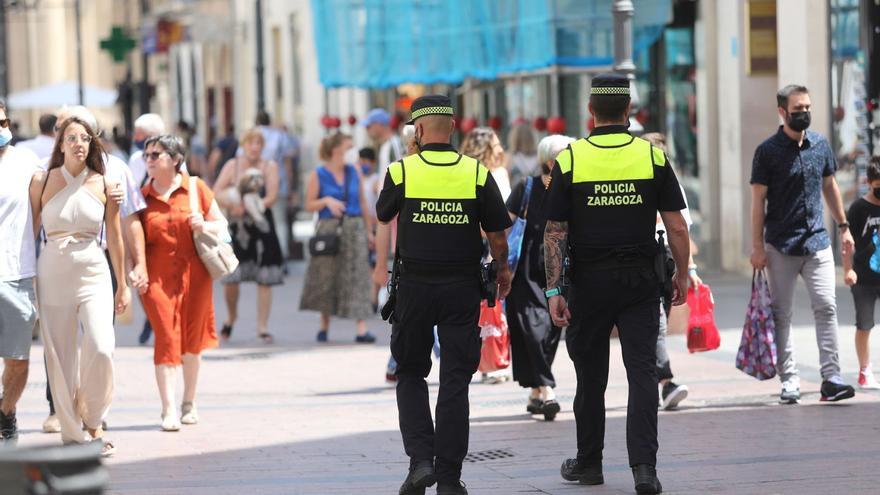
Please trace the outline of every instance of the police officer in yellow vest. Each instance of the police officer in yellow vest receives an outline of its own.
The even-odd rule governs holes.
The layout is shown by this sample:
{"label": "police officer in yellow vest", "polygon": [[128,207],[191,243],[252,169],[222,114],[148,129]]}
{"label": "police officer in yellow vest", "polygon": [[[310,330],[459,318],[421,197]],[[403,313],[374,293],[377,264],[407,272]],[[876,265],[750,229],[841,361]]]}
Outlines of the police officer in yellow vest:
{"label": "police officer in yellow vest", "polygon": [[[577,389],[574,404],[577,434],[577,458],[565,460],[560,471],[565,480],[589,484],[603,484],[602,458],[605,424],[604,395],[608,380],[610,331],[617,326],[630,388],[627,412],[627,446],[637,494],[661,493],[661,485],[656,475],[658,384],[655,347],[659,328],[659,302],[664,269],[657,267],[659,249],[655,229],[658,210],[665,224],[676,270],[673,280],[673,304],[681,305],[686,297],[689,242],[687,226],[680,210],[686,207],[677,180],[664,153],[626,131],[630,108],[629,79],[610,73],[593,78],[589,107],[597,125],[589,137],[575,141],[557,156],[547,200],[547,222],[544,239],[549,307],[554,324],[566,327],[566,347],[576,369]],[[570,289],[566,298],[561,292],[561,274],[567,241],[571,259]]]}
{"label": "police officer in yellow vest", "polygon": [[[449,143],[454,128],[452,104],[447,96],[429,95],[416,99],[411,107],[415,136],[420,152],[390,165],[377,205],[379,222],[386,223],[398,216],[396,267],[399,277],[392,321],[391,352],[397,363],[397,398],[400,427],[406,453],[410,459],[409,474],[400,489],[399,494],[421,494],[437,481],[437,494],[467,494],[460,480],[463,460],[468,450],[469,420],[468,387],[479,363],[481,346],[478,324],[481,297],[480,266],[483,247],[481,229],[486,232],[493,258],[498,260],[498,294],[504,298],[510,287],[505,230],[511,223],[499,190],[488,170],[476,160],[459,154]],[[436,408],[436,428],[432,421],[426,380],[432,365],[433,328],[437,325],[440,347],[440,384]]]}

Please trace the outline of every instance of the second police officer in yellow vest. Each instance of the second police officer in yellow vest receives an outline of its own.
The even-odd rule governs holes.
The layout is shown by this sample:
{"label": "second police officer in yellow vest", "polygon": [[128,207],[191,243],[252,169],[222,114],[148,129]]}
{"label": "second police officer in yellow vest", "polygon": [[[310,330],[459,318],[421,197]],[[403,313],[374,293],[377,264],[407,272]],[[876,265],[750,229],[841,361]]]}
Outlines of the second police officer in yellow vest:
{"label": "second police officer in yellow vest", "polygon": [[[656,215],[659,210],[666,227],[676,269],[673,281],[673,305],[685,303],[689,244],[687,226],[681,212],[685,205],[678,182],[663,152],[627,132],[630,102],[628,78],[610,73],[593,78],[589,107],[597,125],[589,137],[575,141],[558,155],[546,201],[545,251],[549,305],[554,324],[566,327],[566,346],[576,370],[577,388],[574,405],[577,434],[577,457],[562,463],[562,478],[586,484],[603,484],[602,457],[605,428],[604,395],[608,380],[610,331],[617,326],[629,385],[627,416],[627,446],[637,494],[660,494],[661,485],[656,475],[658,386],[656,367],[656,344],[659,328],[659,301],[666,276],[656,236]],[[565,296],[561,291],[561,275],[566,243],[571,257],[570,291]]]}
{"label": "second police officer in yellow vest", "polygon": [[[412,118],[420,151],[390,165],[377,205],[377,217],[384,224],[398,217],[397,252],[399,281],[392,320],[391,352],[397,363],[397,398],[400,428],[406,453],[411,460],[409,473],[398,493],[420,495],[437,481],[437,494],[466,494],[467,490],[460,481],[462,464],[468,450],[469,422],[469,383],[479,364],[481,345],[478,323],[481,296],[480,265],[483,248],[481,229],[486,233],[493,258],[498,260],[498,296],[504,298],[510,287],[505,230],[511,223],[499,190],[488,170],[476,160],[459,154],[449,143],[454,127],[452,106],[448,96],[430,95],[416,99],[411,106]],[[426,379],[432,366],[433,328],[437,325],[441,353],[440,382],[436,410],[436,428],[431,415]]]}

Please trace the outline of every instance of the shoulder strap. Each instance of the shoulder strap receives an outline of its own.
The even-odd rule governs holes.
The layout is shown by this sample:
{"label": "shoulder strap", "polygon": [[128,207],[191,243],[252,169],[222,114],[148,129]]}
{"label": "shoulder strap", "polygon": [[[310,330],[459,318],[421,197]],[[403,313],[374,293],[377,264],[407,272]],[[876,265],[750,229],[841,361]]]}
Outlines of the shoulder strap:
{"label": "shoulder strap", "polygon": [[530,196],[533,185],[533,177],[529,176],[526,177],[525,188],[520,209],[520,218],[526,218],[527,213],[528,209]]}
{"label": "shoulder strap", "polygon": [[51,169],[48,169],[43,179],[43,182],[41,190],[40,199],[40,206],[42,209],[43,201],[43,195],[51,173]]}
{"label": "shoulder strap", "polygon": [[188,180],[189,180],[189,189],[188,193],[191,212],[192,213],[198,212],[201,213],[201,210],[198,205],[197,177],[191,175]]}

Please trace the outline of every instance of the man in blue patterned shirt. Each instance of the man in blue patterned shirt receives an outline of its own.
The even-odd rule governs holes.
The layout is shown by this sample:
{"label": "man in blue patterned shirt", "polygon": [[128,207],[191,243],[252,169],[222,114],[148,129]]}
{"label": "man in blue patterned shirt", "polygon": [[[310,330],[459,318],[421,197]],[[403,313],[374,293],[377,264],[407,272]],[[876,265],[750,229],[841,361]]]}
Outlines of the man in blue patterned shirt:
{"label": "man in blue patterned shirt", "polygon": [[849,230],[838,186],[834,176],[836,165],[834,154],[826,138],[809,130],[811,101],[806,86],[788,85],[777,92],[778,113],[784,122],[777,132],[758,146],[754,156],[751,179],[752,193],[751,212],[753,243],[751,262],[756,270],[767,268],[771,291],[778,353],[777,368],[782,384],[780,402],[792,405],[800,400],[800,384],[790,336],[793,294],[796,281],[799,275],[804,279],[813,307],[822,374],[821,401],[836,401],[854,397],[854,389],[843,382],[840,373],[837,334],[837,312],[835,294],[835,268],[830,238],[823,221],[823,195],[837,224],[843,253],[853,251],[853,238]]}

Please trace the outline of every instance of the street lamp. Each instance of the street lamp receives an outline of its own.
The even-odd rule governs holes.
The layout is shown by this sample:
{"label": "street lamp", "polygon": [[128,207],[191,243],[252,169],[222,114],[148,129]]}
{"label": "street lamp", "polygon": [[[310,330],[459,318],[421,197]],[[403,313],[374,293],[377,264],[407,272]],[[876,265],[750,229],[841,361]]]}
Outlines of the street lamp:
{"label": "street lamp", "polygon": [[[612,12],[614,20],[614,71],[624,75],[630,80],[631,110],[634,114],[639,102],[638,92],[635,83],[635,67],[633,59],[633,36],[632,21],[634,14],[634,6],[632,0],[614,0],[612,7]],[[640,133],[643,129],[640,123],[631,116],[630,121],[630,132]]]}

